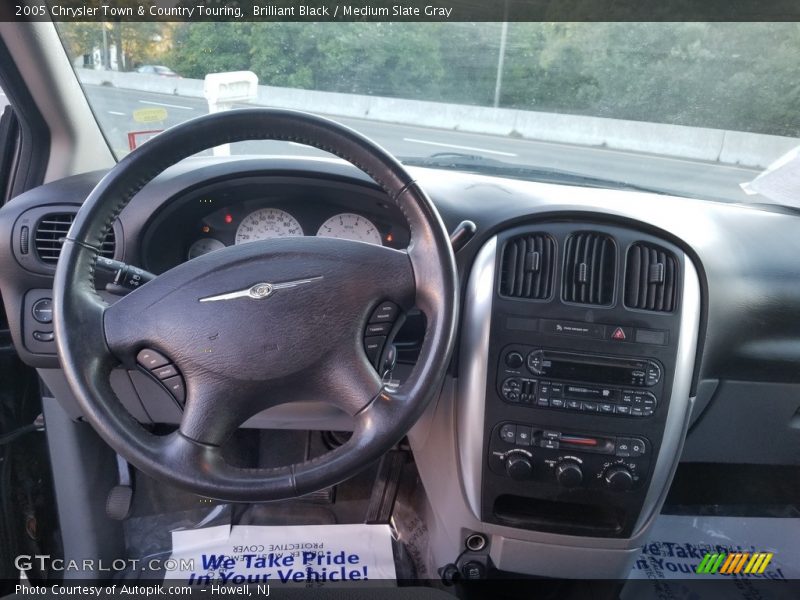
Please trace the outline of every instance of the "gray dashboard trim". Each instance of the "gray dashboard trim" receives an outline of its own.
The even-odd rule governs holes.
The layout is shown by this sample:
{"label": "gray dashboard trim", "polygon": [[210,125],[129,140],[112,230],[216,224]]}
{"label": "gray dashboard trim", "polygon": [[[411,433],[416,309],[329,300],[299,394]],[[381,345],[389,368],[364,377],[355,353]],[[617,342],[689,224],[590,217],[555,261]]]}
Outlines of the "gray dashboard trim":
{"label": "gray dashboard trim", "polygon": [[[485,395],[488,367],[487,363],[497,247],[497,237],[492,237],[481,249],[476,257],[467,285],[463,326],[457,414],[457,436],[461,475],[467,503],[474,516],[480,521],[481,482]],[[656,461],[650,487],[631,540],[643,534],[657,515],[668,491],[671,480],[680,458],[693,403],[690,393],[698,339],[701,305],[700,283],[696,269],[690,258],[684,254],[683,311],[678,342],[676,367],[663,439]]]}
{"label": "gray dashboard trim", "polygon": [[690,258],[684,254],[684,271],[682,295],[682,317],[679,332],[676,365],[664,433],[648,491],[632,537],[642,532],[647,524],[657,516],[669,490],[669,486],[679,462],[689,423],[695,398],[690,395],[698,340],[701,305],[701,295],[698,274]]}
{"label": "gray dashboard trim", "polygon": [[468,505],[476,519],[480,520],[481,479],[485,393],[488,367],[486,359],[488,353],[492,303],[494,295],[494,279],[497,245],[497,237],[492,237],[480,250],[474,262],[466,290],[461,349],[461,374],[458,381],[457,441],[461,474]]}

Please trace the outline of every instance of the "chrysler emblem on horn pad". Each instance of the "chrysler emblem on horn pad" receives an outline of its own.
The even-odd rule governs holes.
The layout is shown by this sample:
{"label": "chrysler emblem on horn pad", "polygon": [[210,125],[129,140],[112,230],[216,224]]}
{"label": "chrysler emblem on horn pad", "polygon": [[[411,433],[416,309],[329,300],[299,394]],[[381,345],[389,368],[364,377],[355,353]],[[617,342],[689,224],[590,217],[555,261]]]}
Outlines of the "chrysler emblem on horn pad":
{"label": "chrysler emblem on horn pad", "polygon": [[202,298],[199,299],[200,302],[209,302],[236,299],[237,298],[248,298],[258,300],[270,297],[275,291],[292,288],[319,280],[323,279],[322,275],[315,277],[279,283],[266,283],[268,282],[257,283],[245,289]]}

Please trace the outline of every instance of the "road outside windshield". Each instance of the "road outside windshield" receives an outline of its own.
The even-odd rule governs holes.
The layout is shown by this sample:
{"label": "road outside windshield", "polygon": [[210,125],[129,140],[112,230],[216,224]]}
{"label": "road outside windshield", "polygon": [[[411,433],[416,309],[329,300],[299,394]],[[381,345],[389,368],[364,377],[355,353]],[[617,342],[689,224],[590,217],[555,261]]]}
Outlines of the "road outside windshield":
{"label": "road outside windshield", "polygon": [[[433,158],[432,167],[472,170],[477,163],[481,172],[525,176],[518,167],[563,171],[685,196],[744,202],[740,186],[799,143],[800,24],[784,23],[193,23],[59,23],[59,32],[95,114],[118,158],[165,128],[212,111],[258,106],[294,108],[326,115],[357,129],[403,159]],[[215,153],[303,155],[317,151],[277,142],[251,142],[218,149]]]}

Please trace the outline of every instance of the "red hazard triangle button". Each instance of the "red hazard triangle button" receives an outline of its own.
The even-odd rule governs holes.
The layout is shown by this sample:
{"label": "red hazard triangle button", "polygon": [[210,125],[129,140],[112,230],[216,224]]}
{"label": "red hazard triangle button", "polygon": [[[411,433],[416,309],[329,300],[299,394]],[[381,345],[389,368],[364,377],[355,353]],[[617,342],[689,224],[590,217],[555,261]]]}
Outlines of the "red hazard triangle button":
{"label": "red hazard triangle button", "polygon": [[617,327],[614,331],[611,337],[612,339],[620,341],[626,339],[626,337],[625,333],[621,327]]}

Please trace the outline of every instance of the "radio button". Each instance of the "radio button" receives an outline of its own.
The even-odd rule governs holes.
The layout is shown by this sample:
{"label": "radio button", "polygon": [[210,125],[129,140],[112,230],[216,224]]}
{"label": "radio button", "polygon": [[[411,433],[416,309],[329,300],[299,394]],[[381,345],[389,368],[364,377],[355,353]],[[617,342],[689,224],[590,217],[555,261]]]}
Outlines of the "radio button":
{"label": "radio button", "polygon": [[541,398],[541,397],[537,399],[536,404],[537,406],[544,407],[549,407],[550,405],[550,400],[547,398]]}
{"label": "radio button", "polygon": [[544,373],[543,369],[544,365],[544,354],[542,350],[537,350],[530,353],[527,358],[527,365],[529,369],[534,373],[540,375]]}
{"label": "radio button", "polygon": [[513,378],[508,378],[503,383],[501,390],[503,398],[511,402],[519,402],[522,387],[522,383],[519,379]]}
{"label": "radio button", "polygon": [[559,398],[563,396],[563,385],[559,383],[554,383],[549,387],[551,387],[550,394],[552,398]]}
{"label": "radio button", "polygon": [[654,385],[660,381],[661,377],[661,368],[657,363],[649,361],[646,374],[646,382],[648,386]]}
{"label": "radio button", "polygon": [[581,403],[580,401],[572,400],[567,400],[566,403],[566,408],[574,410],[580,410],[581,408]]}
{"label": "radio button", "polygon": [[501,441],[502,440],[513,445],[516,441],[516,425],[512,424],[506,424],[501,427],[499,434],[500,434]]}
{"label": "radio button", "polygon": [[615,414],[630,415],[631,413],[631,407],[623,404],[624,405],[617,405],[615,408]]}
{"label": "radio button", "polygon": [[505,358],[505,363],[508,368],[513,369],[517,369],[523,366],[525,360],[522,354],[516,351],[512,351],[507,354]]}
{"label": "radio button", "polygon": [[621,402],[625,404],[632,404],[634,400],[633,401],[635,393],[630,391],[624,391],[621,398]]}
{"label": "radio button", "polygon": [[597,403],[593,402],[583,402],[581,408],[581,410],[589,412],[597,412],[598,408],[598,407]]}
{"label": "radio button", "polygon": [[538,397],[541,399],[549,398],[550,396],[551,386],[550,382],[543,382],[539,384]]}
{"label": "radio button", "polygon": [[644,409],[641,409],[643,408],[637,406],[633,406],[630,413],[632,416],[636,416],[638,417],[642,416],[646,416],[644,413]]}
{"label": "radio button", "polygon": [[515,441],[516,445],[523,446],[531,446],[531,428],[527,426],[518,425],[516,428],[516,434]]}
{"label": "radio button", "polygon": [[550,406],[554,408],[564,408],[565,406],[565,402],[563,399],[557,398],[552,398],[550,401]]}
{"label": "radio button", "polygon": [[613,414],[614,412],[614,404],[602,403],[598,405],[599,411],[599,412],[609,414]]}

